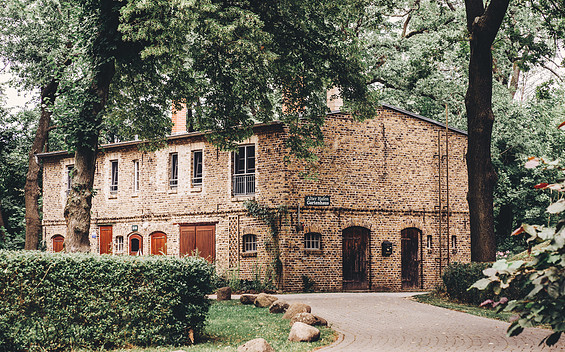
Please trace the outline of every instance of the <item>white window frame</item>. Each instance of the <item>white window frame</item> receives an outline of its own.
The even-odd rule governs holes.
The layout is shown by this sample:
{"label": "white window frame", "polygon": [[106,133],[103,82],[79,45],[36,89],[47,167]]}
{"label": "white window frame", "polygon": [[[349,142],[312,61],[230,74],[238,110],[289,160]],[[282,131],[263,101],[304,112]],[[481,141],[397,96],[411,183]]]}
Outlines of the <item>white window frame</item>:
{"label": "white window frame", "polygon": [[74,169],[74,164],[71,164],[66,166],[66,176],[67,181],[66,193],[67,197],[68,195],[72,189],[72,173]]}
{"label": "white window frame", "polygon": [[[191,180],[193,188],[194,187],[198,187],[202,186],[203,182],[203,150],[193,150],[191,154],[192,154],[192,176]],[[200,154],[199,163],[197,161],[196,155]]]}
{"label": "white window frame", "polygon": [[110,163],[110,172],[111,176],[110,187],[110,193],[113,194],[117,194],[118,190],[119,180],[119,165],[118,160],[111,160]]}
{"label": "white window frame", "polygon": [[179,173],[178,172],[179,157],[178,153],[170,153],[169,156],[169,187],[172,189],[176,189],[178,186],[179,179],[178,178]]}
{"label": "white window frame", "polygon": [[133,192],[136,193],[139,191],[140,187],[140,167],[139,160],[137,159],[135,160],[133,160]]}
{"label": "white window frame", "polygon": [[433,240],[432,235],[427,235],[426,238],[426,249],[431,250],[433,245]]}
{"label": "white window frame", "polygon": [[122,236],[116,236],[115,239],[115,253],[119,254],[124,253],[124,237]]}
{"label": "white window frame", "polygon": [[257,251],[257,235],[253,234],[244,234],[242,237],[242,247],[243,253],[256,253]]}

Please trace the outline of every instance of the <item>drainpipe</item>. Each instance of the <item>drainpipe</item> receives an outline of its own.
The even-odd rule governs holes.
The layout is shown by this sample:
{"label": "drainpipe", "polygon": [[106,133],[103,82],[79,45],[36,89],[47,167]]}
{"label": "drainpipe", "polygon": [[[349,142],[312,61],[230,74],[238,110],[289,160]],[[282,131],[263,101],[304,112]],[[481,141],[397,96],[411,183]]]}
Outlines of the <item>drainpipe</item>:
{"label": "drainpipe", "polygon": [[445,145],[446,151],[445,149],[446,157],[446,206],[447,210],[446,219],[446,227],[447,249],[447,265],[451,264],[450,263],[450,215],[449,192],[449,151],[448,136],[449,132],[448,127],[448,107],[447,103],[445,104],[446,110],[446,128]]}
{"label": "drainpipe", "polygon": [[442,209],[441,181],[442,172],[441,171],[441,163],[442,159],[441,150],[441,131],[438,131],[438,227],[439,249],[439,277],[441,280],[442,270],[442,213],[441,215]]}

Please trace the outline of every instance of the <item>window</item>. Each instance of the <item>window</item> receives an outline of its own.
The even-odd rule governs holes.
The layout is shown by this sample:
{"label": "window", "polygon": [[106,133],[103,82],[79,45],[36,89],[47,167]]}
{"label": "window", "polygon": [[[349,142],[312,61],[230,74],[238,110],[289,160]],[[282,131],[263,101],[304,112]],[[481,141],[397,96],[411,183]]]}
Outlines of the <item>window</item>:
{"label": "window", "polygon": [[195,186],[201,186],[202,184],[202,177],[203,159],[203,155],[202,150],[197,150],[192,152],[193,169],[192,174],[192,185]]}
{"label": "window", "polygon": [[115,241],[115,253],[123,253],[124,251],[124,240],[123,236],[116,236]]}
{"label": "window", "polygon": [[178,153],[174,153],[170,154],[170,188],[177,188],[178,184]]}
{"label": "window", "polygon": [[247,195],[255,193],[255,145],[248,145],[246,146],[240,146],[234,156],[233,195]]}
{"label": "window", "polygon": [[111,160],[111,178],[110,193],[114,193],[113,194],[117,193],[118,189],[118,162],[117,160],[113,160],[112,162]]}
{"label": "window", "polygon": [[72,179],[74,167],[74,165],[67,165],[67,186],[66,191],[67,197],[70,192],[72,188]]}
{"label": "window", "polygon": [[454,250],[458,249],[457,248],[457,239],[456,235],[452,235],[451,238],[451,248]]}
{"label": "window", "polygon": [[321,250],[321,234],[319,233],[306,233],[304,236],[304,248],[308,250]]}
{"label": "window", "polygon": [[140,180],[140,173],[139,164],[139,160],[134,160],[133,163],[133,190],[136,194],[139,190]]}
{"label": "window", "polygon": [[252,253],[257,252],[257,236],[253,234],[247,234],[243,235],[243,252],[246,253]]}
{"label": "window", "polygon": [[431,235],[427,235],[426,246],[427,249],[430,250],[432,249],[432,237]]}

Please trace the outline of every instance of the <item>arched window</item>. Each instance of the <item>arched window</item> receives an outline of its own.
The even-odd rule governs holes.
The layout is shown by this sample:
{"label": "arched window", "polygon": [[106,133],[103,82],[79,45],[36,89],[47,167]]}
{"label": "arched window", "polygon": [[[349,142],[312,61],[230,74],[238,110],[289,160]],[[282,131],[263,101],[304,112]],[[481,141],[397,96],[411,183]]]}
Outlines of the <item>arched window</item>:
{"label": "arched window", "polygon": [[129,254],[132,255],[142,255],[143,244],[143,240],[141,236],[138,234],[131,234],[129,238]]}
{"label": "arched window", "polygon": [[246,253],[252,253],[257,252],[257,236],[254,234],[247,234],[243,235],[243,252]]}
{"label": "arched window", "polygon": [[306,233],[304,236],[304,248],[307,250],[321,250],[321,235],[320,233],[310,232],[311,233]]}
{"label": "arched window", "polygon": [[120,254],[124,252],[124,240],[123,236],[116,236],[115,239],[115,252],[116,254]]}
{"label": "arched window", "polygon": [[64,237],[61,235],[56,235],[52,237],[53,252],[61,252],[64,248]]}
{"label": "arched window", "polygon": [[167,237],[165,233],[161,232],[156,232],[150,235],[151,242],[151,254],[154,255],[167,255],[166,246]]}

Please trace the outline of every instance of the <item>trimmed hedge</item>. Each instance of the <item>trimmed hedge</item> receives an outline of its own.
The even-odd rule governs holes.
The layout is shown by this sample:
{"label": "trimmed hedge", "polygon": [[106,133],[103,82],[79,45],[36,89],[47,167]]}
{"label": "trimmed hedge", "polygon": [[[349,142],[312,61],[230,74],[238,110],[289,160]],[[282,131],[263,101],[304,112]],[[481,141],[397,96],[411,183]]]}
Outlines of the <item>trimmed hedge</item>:
{"label": "trimmed hedge", "polygon": [[473,262],[469,263],[460,263],[456,262],[451,264],[443,271],[442,278],[446,291],[450,299],[463,303],[478,305],[488,299],[498,300],[502,297],[506,297],[509,299],[515,299],[518,297],[525,297],[529,291],[528,287],[524,288],[524,283],[518,283],[504,290],[499,295],[495,294],[492,288],[488,287],[484,290],[479,290],[475,288],[468,290],[470,286],[480,279],[484,278],[483,270],[491,267],[492,263]]}
{"label": "trimmed hedge", "polygon": [[190,330],[197,336],[202,333],[210,302],[205,296],[212,290],[213,267],[202,258],[190,257],[181,259],[163,256],[139,257],[80,254],[58,254],[26,251],[20,252],[0,251],[0,351],[61,351],[79,348],[104,349],[134,346],[165,345],[181,345],[190,343]]}

